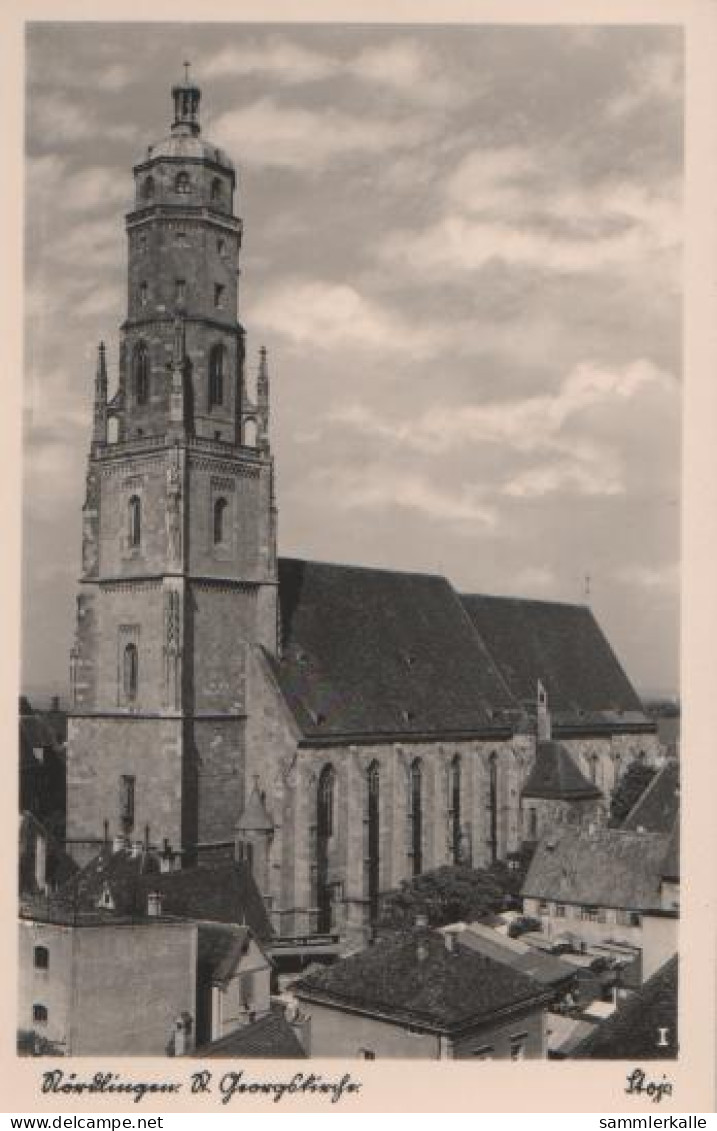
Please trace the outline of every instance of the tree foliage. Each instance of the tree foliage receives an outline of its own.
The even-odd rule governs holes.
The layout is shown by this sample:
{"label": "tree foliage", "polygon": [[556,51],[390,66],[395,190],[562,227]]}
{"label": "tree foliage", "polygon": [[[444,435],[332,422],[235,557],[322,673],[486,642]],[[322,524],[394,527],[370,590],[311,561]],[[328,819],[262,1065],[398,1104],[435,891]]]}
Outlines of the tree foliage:
{"label": "tree foliage", "polygon": [[656,773],[655,769],[641,762],[632,762],[621,778],[613,794],[610,809],[610,827],[618,827],[623,822],[634,805],[653,779]]}
{"label": "tree foliage", "polygon": [[380,932],[411,929],[419,916],[425,916],[429,926],[438,927],[460,921],[472,921],[500,910],[505,904],[507,889],[501,878],[506,879],[510,874],[507,868],[497,874],[492,870],[479,870],[464,866],[451,866],[447,865],[402,882],[400,888],[387,894],[383,899],[381,913],[377,926]]}

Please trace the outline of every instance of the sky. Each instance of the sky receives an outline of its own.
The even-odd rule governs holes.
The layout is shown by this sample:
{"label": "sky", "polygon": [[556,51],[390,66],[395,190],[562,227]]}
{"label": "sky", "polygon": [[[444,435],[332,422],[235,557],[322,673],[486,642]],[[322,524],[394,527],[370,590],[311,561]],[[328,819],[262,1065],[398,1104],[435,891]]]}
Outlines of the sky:
{"label": "sky", "polygon": [[170,88],[188,58],[202,91],[202,134],[228,150],[239,171],[237,211],[244,221],[239,316],[247,331],[250,382],[262,344],[269,349],[273,449],[276,460],[281,554],[442,574],[461,590],[589,603],[639,692],[670,694],[678,691],[680,462],[683,40],[676,27],[599,27],[120,24],[31,24],[27,41],[23,578],[23,687],[65,693],[81,542],[81,521],[97,342],[107,342],[111,391],[116,380],[120,324],[126,313],[125,213],[133,200],[132,166],[170,129]]}

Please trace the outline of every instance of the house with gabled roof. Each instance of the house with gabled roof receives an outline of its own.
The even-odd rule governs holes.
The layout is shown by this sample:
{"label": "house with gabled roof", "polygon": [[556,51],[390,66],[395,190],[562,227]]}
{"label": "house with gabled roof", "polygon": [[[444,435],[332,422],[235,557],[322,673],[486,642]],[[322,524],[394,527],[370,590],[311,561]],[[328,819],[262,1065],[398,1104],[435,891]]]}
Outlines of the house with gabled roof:
{"label": "house with gabled roof", "polygon": [[543,934],[552,941],[567,938],[586,947],[627,946],[634,949],[640,958],[642,979],[647,978],[677,950],[678,907],[665,892],[665,880],[676,868],[676,833],[649,832],[593,826],[586,829],[563,828],[545,836],[536,849],[522,888],[523,907],[526,914],[540,920]]}
{"label": "house with gabled roof", "polygon": [[375,1059],[405,1057],[429,1059],[535,1059],[545,1054],[545,1011],[554,994],[551,988],[505,961],[462,944],[460,934],[419,928],[382,941],[293,983],[293,993],[310,1018],[312,1055]]}

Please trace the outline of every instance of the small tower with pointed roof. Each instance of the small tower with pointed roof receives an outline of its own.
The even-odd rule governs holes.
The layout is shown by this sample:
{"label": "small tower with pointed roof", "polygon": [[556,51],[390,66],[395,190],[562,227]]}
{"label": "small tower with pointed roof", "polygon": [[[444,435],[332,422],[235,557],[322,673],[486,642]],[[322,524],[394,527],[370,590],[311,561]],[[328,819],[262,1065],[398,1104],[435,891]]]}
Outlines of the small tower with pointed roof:
{"label": "small tower with pointed roof", "polygon": [[258,887],[263,896],[267,896],[269,891],[269,855],[271,842],[274,832],[274,824],[266,809],[264,797],[260,789],[260,777],[255,774],[252,789],[244,810],[236,826],[235,839],[235,858],[246,860],[250,866]]}

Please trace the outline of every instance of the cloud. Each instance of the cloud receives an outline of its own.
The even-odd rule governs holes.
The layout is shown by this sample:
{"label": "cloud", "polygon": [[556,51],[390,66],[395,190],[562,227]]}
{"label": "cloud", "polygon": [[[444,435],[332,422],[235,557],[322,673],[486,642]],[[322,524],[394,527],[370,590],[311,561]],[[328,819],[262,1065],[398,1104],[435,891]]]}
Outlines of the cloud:
{"label": "cloud", "polygon": [[461,158],[445,180],[442,215],[422,229],[397,229],[374,250],[383,265],[399,263],[411,273],[477,271],[492,263],[505,263],[508,267],[569,274],[596,273],[634,268],[644,271],[658,254],[672,257],[665,272],[670,287],[677,289],[679,262],[676,255],[682,240],[681,185],[669,179],[656,185],[615,178],[584,185],[569,176],[564,153],[547,154],[527,146],[484,148]]}
{"label": "cloud", "polygon": [[615,576],[617,581],[625,585],[648,591],[664,590],[666,592],[674,592],[679,590],[680,584],[680,569],[678,563],[657,564],[649,565],[632,563],[617,570]]}
{"label": "cloud", "polygon": [[610,100],[605,108],[606,117],[615,121],[626,118],[638,111],[648,109],[657,114],[662,108],[659,103],[666,103],[676,107],[680,106],[684,97],[684,70],[682,52],[655,51],[633,65],[628,87]]}
{"label": "cloud", "polygon": [[601,406],[613,407],[621,402],[629,402],[645,391],[674,394],[676,387],[674,380],[648,360],[641,359],[620,368],[608,368],[592,362],[582,362],[570,372],[555,392],[519,399],[455,406],[435,405],[416,418],[397,421],[379,415],[365,405],[356,403],[332,410],[328,421],[425,453],[444,452],[457,446],[491,443],[510,446],[521,453],[547,449],[570,455],[584,464],[602,457],[596,446],[571,435],[565,437],[560,434],[567,423]]}
{"label": "cloud", "polygon": [[116,205],[131,202],[131,184],[128,180],[125,170],[108,166],[87,166],[66,179],[56,204],[68,211],[84,213],[102,208],[111,208],[114,220]]}
{"label": "cloud", "polygon": [[240,155],[243,162],[258,166],[303,169],[316,173],[334,161],[366,154],[376,155],[415,146],[429,135],[426,119],[392,120],[364,115],[353,115],[331,108],[320,110],[281,106],[273,98],[265,97],[243,108],[224,112],[212,123],[210,129],[214,140]]}
{"label": "cloud", "polygon": [[504,494],[517,498],[527,499],[542,497],[550,494],[565,493],[589,496],[610,496],[624,494],[625,488],[616,469],[606,465],[607,461],[603,459],[598,466],[587,467],[576,461],[563,461],[532,468],[512,478],[503,488]]}
{"label": "cloud", "polygon": [[274,38],[267,41],[243,47],[229,46],[223,48],[218,52],[199,61],[199,70],[206,79],[257,75],[270,78],[283,85],[299,84],[320,81],[335,75],[339,64],[334,57],[301,46],[285,39]]}
{"label": "cloud", "polygon": [[38,96],[31,104],[30,132],[33,137],[56,144],[86,139],[92,134],[91,117],[86,108],[62,96]]}
{"label": "cloud", "polygon": [[444,337],[428,327],[417,326],[381,305],[366,298],[350,285],[323,281],[298,279],[284,281],[247,308],[248,319],[259,327],[265,328],[298,344],[328,350],[344,345],[363,351],[380,351],[384,353],[399,353],[417,357],[432,356],[442,343]]}
{"label": "cloud", "polygon": [[313,487],[320,491],[322,499],[329,495],[333,506],[340,510],[365,510],[373,512],[398,508],[416,511],[435,520],[448,523],[458,528],[467,527],[474,530],[477,523],[487,529],[495,525],[497,516],[494,510],[485,503],[481,489],[471,484],[463,484],[458,490],[442,489],[419,474],[399,472],[387,465],[373,465],[362,469],[323,468],[315,472],[310,478]]}
{"label": "cloud", "polygon": [[475,84],[470,92],[461,89],[458,83],[448,78],[439,60],[425,44],[403,37],[364,47],[353,55],[339,54],[307,48],[286,38],[273,37],[266,40],[239,47],[228,46],[200,61],[199,67],[203,76],[210,78],[260,77],[282,86],[304,85],[336,79],[353,81],[373,90],[389,91],[414,103],[431,106],[463,101],[477,93]]}

